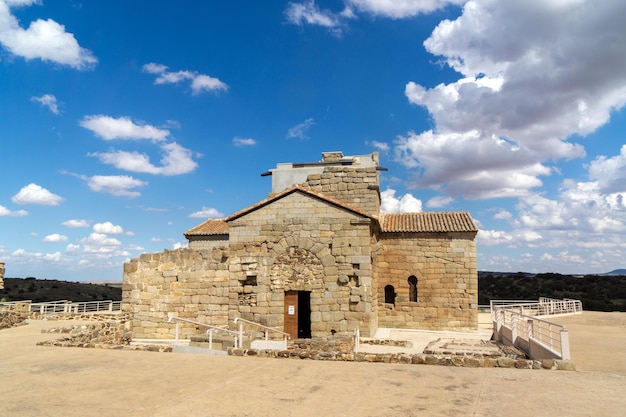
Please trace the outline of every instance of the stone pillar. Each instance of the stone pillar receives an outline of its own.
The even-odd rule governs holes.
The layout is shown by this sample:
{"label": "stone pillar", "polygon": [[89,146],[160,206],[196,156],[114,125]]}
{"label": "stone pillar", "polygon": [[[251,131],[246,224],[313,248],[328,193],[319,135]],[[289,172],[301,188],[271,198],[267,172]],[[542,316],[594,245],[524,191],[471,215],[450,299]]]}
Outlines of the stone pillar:
{"label": "stone pillar", "polygon": [[4,262],[0,261],[0,290],[4,288],[4,281],[3,281],[5,270],[5,266]]}

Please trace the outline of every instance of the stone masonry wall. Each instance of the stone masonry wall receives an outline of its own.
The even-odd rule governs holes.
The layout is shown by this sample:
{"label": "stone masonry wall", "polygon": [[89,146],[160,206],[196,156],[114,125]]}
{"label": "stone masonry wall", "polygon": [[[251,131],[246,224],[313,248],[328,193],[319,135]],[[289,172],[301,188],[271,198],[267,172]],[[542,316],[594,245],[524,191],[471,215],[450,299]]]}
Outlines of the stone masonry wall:
{"label": "stone masonry wall", "polygon": [[[377,280],[378,322],[380,327],[425,329],[434,330],[476,330],[478,322],[477,309],[478,287],[474,234],[442,234],[414,234],[412,240],[401,234],[386,235],[380,239],[378,252],[375,257],[375,276]],[[407,279],[414,275],[418,280],[418,302],[409,301],[409,287]],[[395,304],[385,304],[384,287],[390,284],[395,288],[396,295]]]}
{"label": "stone masonry wall", "polygon": [[[372,327],[372,304],[371,296],[372,280],[370,220],[303,193],[294,192],[271,204],[254,211],[230,223],[231,259],[230,271],[232,280],[238,283],[238,294],[231,294],[231,308],[229,318],[233,319],[238,316],[255,321],[267,321],[267,325],[282,329],[284,325],[284,291],[310,291],[311,329],[313,337],[324,337],[334,333],[351,333],[358,325],[367,335]],[[256,285],[245,285],[249,277],[256,277]],[[255,297],[248,306],[249,296]],[[234,299],[239,296],[239,303]]]}
{"label": "stone masonry wall", "polygon": [[[133,316],[132,325],[133,338],[175,338],[175,324],[168,322],[168,313],[184,318],[212,325],[228,325],[228,307],[230,290],[229,273],[229,257],[227,248],[218,248],[211,250],[193,250],[189,249],[167,250],[162,253],[144,254],[124,265],[122,310]],[[194,325],[181,323],[181,338],[201,332]]]}
{"label": "stone masonry wall", "polygon": [[0,289],[4,289],[4,282],[3,280],[5,272],[5,263],[0,261]]}
{"label": "stone masonry wall", "polygon": [[[311,329],[313,337],[323,337],[333,334],[350,334],[357,326],[366,337],[375,326],[372,315],[372,265],[370,220],[297,191],[230,222],[230,245],[206,250],[184,249],[144,255],[125,264],[123,287],[123,311],[133,315],[133,338],[174,338],[174,324],[167,323],[168,313],[203,323],[234,327],[232,320],[239,317],[284,330],[284,291],[310,291]],[[188,324],[182,327],[181,338],[204,331]]]}
{"label": "stone masonry wall", "polygon": [[379,174],[376,167],[355,168],[350,166],[342,167],[331,166],[325,168],[323,174],[315,174],[309,175],[306,182],[301,185],[339,200],[373,215],[377,216],[380,209],[379,178]]}

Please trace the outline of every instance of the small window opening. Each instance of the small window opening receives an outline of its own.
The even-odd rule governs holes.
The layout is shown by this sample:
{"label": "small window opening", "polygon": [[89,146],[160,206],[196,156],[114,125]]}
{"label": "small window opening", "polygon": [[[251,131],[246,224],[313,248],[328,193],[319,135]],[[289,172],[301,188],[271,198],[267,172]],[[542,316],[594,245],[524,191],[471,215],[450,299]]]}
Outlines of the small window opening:
{"label": "small window opening", "polygon": [[394,304],[395,306],[395,300],[396,296],[395,289],[392,285],[386,285],[384,289],[385,303],[388,304]]}
{"label": "small window opening", "polygon": [[412,302],[417,302],[418,300],[418,292],[417,285],[418,281],[416,277],[414,276],[410,276],[407,281],[408,281],[409,289],[409,301]]}
{"label": "small window opening", "polygon": [[257,286],[257,276],[255,275],[250,275],[252,276],[247,276],[243,284],[245,287],[246,285],[253,286]]}

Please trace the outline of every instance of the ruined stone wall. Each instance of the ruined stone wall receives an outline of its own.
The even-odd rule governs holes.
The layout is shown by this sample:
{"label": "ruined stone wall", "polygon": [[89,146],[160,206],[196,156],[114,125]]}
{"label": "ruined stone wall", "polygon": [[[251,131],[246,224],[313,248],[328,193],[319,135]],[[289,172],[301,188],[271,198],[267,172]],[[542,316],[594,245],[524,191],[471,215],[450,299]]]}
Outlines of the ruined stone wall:
{"label": "ruined stone wall", "polygon": [[[189,249],[167,250],[162,253],[145,254],[124,264],[122,310],[132,315],[133,338],[173,338],[175,334],[175,324],[167,323],[169,312],[179,317],[214,325],[228,325],[228,307],[230,290],[228,249],[224,247],[210,250],[195,250]],[[192,325],[181,323],[181,337],[199,333],[206,329],[198,330]]]}
{"label": "ruined stone wall", "polygon": [[[372,315],[372,265],[370,220],[299,192],[294,192],[271,204],[260,208],[229,223],[230,245],[209,249],[184,249],[144,255],[125,264],[123,287],[123,311],[133,314],[133,338],[173,338],[175,325],[167,323],[168,313],[203,323],[228,326],[234,330],[233,319],[240,317],[283,330],[285,291],[310,291],[311,331],[313,337],[352,333],[357,326],[365,337],[375,328],[375,319]],[[202,332],[191,325],[184,325],[181,337]]]}
{"label": "ruined stone wall", "polygon": [[5,272],[5,263],[0,261],[0,289],[4,289],[4,282],[3,280]]}
{"label": "ruined stone wall", "polygon": [[341,167],[333,166],[324,168],[323,174],[313,174],[308,176],[306,182],[302,185],[316,191],[337,199],[371,214],[377,216],[380,209],[379,174],[376,167],[355,168],[350,166]]}
{"label": "ruined stone wall", "polygon": [[[379,249],[375,257],[375,276],[377,281],[378,321],[380,327],[425,329],[432,330],[468,330],[477,328],[478,283],[476,261],[476,248],[473,233],[461,234],[398,234],[384,235],[379,241]],[[409,301],[409,285],[407,280],[411,275],[417,278],[418,302]],[[396,293],[395,304],[385,304],[385,285],[393,285]]]}
{"label": "ruined stone wall", "polygon": [[[294,192],[277,201],[229,223],[232,259],[230,266],[231,278],[238,283],[238,303],[234,302],[235,295],[231,294],[231,310],[229,316],[232,320],[238,316],[255,321],[267,321],[267,325],[279,328],[284,327],[284,291],[310,291],[312,335],[322,337],[334,333],[351,333],[358,325],[366,335],[372,327],[371,302],[372,277],[370,220],[302,193]],[[252,281],[249,277],[256,277],[256,285],[246,285],[246,281]]]}

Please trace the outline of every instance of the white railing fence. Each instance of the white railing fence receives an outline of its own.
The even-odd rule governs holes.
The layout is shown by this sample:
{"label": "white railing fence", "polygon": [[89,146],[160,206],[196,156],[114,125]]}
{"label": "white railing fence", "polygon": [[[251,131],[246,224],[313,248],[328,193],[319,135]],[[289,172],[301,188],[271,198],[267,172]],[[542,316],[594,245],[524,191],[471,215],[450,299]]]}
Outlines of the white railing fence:
{"label": "white railing fence", "polygon": [[170,315],[167,322],[175,321],[176,328],[175,329],[175,344],[178,344],[180,339],[180,323],[189,323],[198,326],[204,327],[208,329],[206,332],[209,339],[209,350],[213,350],[213,334],[220,332],[228,334],[234,337],[234,348],[241,346],[241,342],[238,337],[240,333],[226,329],[226,325],[222,326],[216,326],[198,322],[188,319],[178,317]]}
{"label": "white railing fence", "polygon": [[102,301],[74,302],[67,300],[61,300],[55,301],[34,303],[29,300],[6,302],[0,303],[0,310],[14,310],[21,307],[29,313],[37,313],[42,318],[48,315],[65,313],[66,314],[74,314],[117,313],[121,312],[121,301],[114,301],[110,300]]}
{"label": "white railing fence", "polygon": [[288,333],[266,326],[247,320],[240,318],[235,318],[234,321],[235,324],[239,323],[239,338],[240,346],[242,346],[243,340],[243,332],[244,334],[243,325],[245,323],[254,326],[263,330],[265,343],[267,347],[269,344],[269,333],[276,333],[282,335],[284,339],[284,344],[286,348],[287,340],[291,338]]}
{"label": "white railing fence", "polygon": [[558,300],[546,298],[542,298],[537,302],[510,300],[495,300],[491,302],[491,312],[494,329],[494,336],[497,341],[516,346],[525,352],[533,359],[570,359],[569,334],[565,326],[548,321],[546,317],[561,315],[582,313],[582,303],[578,300]]}

